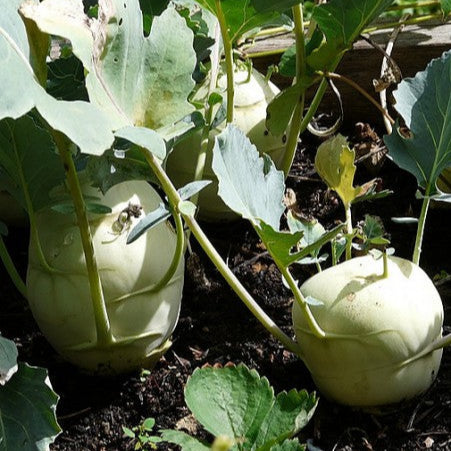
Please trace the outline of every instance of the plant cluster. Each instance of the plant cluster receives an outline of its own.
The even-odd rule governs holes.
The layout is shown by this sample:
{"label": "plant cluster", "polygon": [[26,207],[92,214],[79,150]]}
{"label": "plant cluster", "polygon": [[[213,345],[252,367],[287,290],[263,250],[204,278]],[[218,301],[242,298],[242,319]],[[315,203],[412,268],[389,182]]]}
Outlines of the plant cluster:
{"label": "plant cluster", "polygon": [[[318,173],[343,202],[346,221],[331,230],[297,219],[284,205],[285,179],[291,167],[300,135],[311,123],[329,84],[333,86],[339,61],[369,25],[392,5],[392,0],[305,2],[294,0],[181,0],[150,2],[102,0],[87,12],[81,0],[1,0],[0,56],[8,70],[0,72],[0,184],[25,212],[30,228],[29,265],[24,283],[0,236],[0,257],[47,339],[64,358],[86,370],[108,374],[152,367],[167,349],[178,318],[183,288],[184,255],[190,238],[196,239],[231,287],[270,333],[305,362],[322,393],[335,401],[363,408],[400,402],[424,392],[436,377],[443,347],[451,342],[450,336],[442,337],[443,306],[433,284],[418,266],[429,201],[450,201],[437,185],[438,178],[451,164],[451,104],[450,99],[451,51],[444,54],[414,78],[401,81],[395,93],[397,109],[404,123],[397,121],[385,141],[394,162],[417,177],[422,207],[412,262],[394,257],[375,219],[369,216],[360,228],[352,223],[352,205],[387,193],[377,193],[374,184],[354,187],[354,152],[340,134],[321,144],[315,163]],[[295,391],[274,397],[266,381],[243,367],[195,372],[187,389],[187,403],[206,429],[229,444],[215,441],[212,449],[300,449],[300,444],[291,438],[309,420],[316,403],[314,396]],[[230,270],[201,227],[198,217],[211,221],[248,219],[294,294],[293,323],[298,341],[293,341],[270,319]],[[251,378],[261,389],[258,395],[267,401],[267,409],[252,416],[260,420],[237,432],[235,425],[225,430],[209,423],[210,408],[195,404],[203,397],[194,386],[205,375],[223,380],[211,397],[231,397],[225,416],[233,417],[240,399],[234,398],[231,378]],[[293,84],[281,92],[243,56],[242,46],[261,30],[278,26],[292,29],[296,43],[283,54],[278,69]],[[9,342],[0,355],[5,387],[10,387],[15,366]],[[320,272],[302,285],[293,276],[292,266],[313,263]],[[141,442],[155,443],[150,423],[125,433]],[[30,449],[44,449],[57,432],[52,416],[53,431],[42,440],[30,434],[25,440]],[[3,441],[9,450],[23,437],[4,421]],[[276,425],[270,422],[288,402],[292,414]],[[193,439],[165,431],[163,438],[183,445]],[[442,18],[450,15],[451,4],[446,0],[436,4]],[[321,271],[328,258],[325,248],[330,248],[332,267]],[[306,89],[316,90],[311,104],[306,104]],[[0,387],[0,402],[10,396]],[[55,405],[46,401],[43,415]],[[353,259],[356,250],[367,255]],[[8,226],[1,222],[3,236]],[[337,132],[338,122],[328,133]]]}

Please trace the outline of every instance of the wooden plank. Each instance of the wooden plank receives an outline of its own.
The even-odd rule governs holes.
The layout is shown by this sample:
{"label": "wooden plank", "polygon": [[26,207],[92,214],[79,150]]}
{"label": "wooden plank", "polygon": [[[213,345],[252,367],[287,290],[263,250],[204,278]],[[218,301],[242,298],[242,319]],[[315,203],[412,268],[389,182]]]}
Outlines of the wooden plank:
{"label": "wooden plank", "polygon": [[[392,54],[404,77],[414,76],[418,71],[423,70],[431,59],[439,57],[443,52],[451,48],[451,23],[432,22],[427,24],[406,26],[397,39]],[[379,100],[379,96],[375,93],[372,80],[379,77],[383,55],[364,40],[360,40],[354,44],[353,49],[345,54],[336,72],[345,75],[353,80]],[[341,82],[336,83],[342,95],[346,124],[350,126],[359,121],[368,122],[375,125],[382,125],[382,118],[377,109],[364,97],[348,85]],[[280,58],[280,53],[262,57],[252,57],[263,52],[279,52],[295,43],[292,34],[286,33],[274,37],[257,39],[253,47],[247,50],[247,55],[253,59],[254,67],[265,73],[267,67],[272,64],[277,64]],[[388,42],[392,29],[374,31],[371,35],[371,39],[384,48]],[[319,111],[325,113],[338,110],[335,98],[329,93],[324,98]],[[292,81],[277,74],[271,78],[279,87],[287,87]],[[312,97],[314,90],[308,90],[307,99]]]}

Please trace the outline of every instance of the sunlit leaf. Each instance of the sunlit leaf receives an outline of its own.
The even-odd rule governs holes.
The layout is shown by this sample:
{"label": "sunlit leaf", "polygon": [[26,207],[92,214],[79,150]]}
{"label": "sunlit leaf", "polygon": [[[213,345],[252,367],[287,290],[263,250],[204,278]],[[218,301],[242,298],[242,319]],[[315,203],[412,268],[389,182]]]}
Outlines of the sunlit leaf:
{"label": "sunlit leaf", "polygon": [[354,162],[355,156],[355,152],[349,148],[346,138],[341,135],[329,139],[319,146],[315,159],[315,167],[322,179],[326,182],[330,189],[333,189],[339,196],[345,205],[347,206],[358,196],[361,191],[361,187],[353,188],[353,181],[356,168]]}
{"label": "sunlit leaf", "polygon": [[[226,20],[230,39],[234,43],[246,33],[265,24],[270,21],[279,17],[280,13],[299,3],[299,0],[243,0],[239,1],[233,0],[221,0],[221,7]],[[198,3],[217,16],[216,4],[216,0],[198,0]]]}
{"label": "sunlit leaf", "polygon": [[443,14],[445,17],[450,14],[451,14],[451,0],[440,0],[441,7]]}
{"label": "sunlit leaf", "polygon": [[277,170],[268,156],[261,157],[255,147],[241,130],[232,125],[228,125],[224,131],[216,137],[213,152],[213,160],[212,167],[219,181],[218,193],[227,206],[255,224],[258,224],[260,220],[269,225],[275,230],[279,229],[280,218],[285,208],[283,204],[284,188],[284,176],[282,172]]}
{"label": "sunlit leaf", "polygon": [[451,51],[447,51],[439,58],[432,60],[424,71],[417,73],[414,78],[403,79],[395,92],[396,108],[403,118],[410,131],[410,137],[404,136],[399,129],[399,123],[394,129],[392,134],[383,138],[395,163],[415,176],[420,187],[428,190],[428,195],[438,194],[436,183],[441,172],[451,164]]}
{"label": "sunlit leaf", "polygon": [[80,101],[74,102],[59,101],[47,94],[44,88],[40,83],[41,74],[34,71],[40,65],[35,61],[38,57],[42,58],[42,53],[29,45],[25,25],[17,10],[21,2],[17,0],[11,1],[2,0],[1,4],[0,25],[0,59],[4,67],[9,69],[0,71],[0,119],[7,118],[19,118],[35,107],[50,126],[66,135],[86,153],[100,154],[112,144],[114,138],[111,132],[111,119],[92,104]]}

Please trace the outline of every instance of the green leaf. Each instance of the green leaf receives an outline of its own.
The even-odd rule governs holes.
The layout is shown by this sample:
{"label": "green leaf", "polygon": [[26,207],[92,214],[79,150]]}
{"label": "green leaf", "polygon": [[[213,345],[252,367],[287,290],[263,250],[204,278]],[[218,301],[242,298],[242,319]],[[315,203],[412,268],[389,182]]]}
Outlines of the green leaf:
{"label": "green leaf", "polygon": [[58,397],[48,384],[47,369],[33,367],[21,363],[18,370],[6,385],[0,387],[0,435],[2,439],[0,443],[0,451],[22,450],[27,451],[46,451],[54,440],[61,430],[57,423],[55,413]]}
{"label": "green leaf", "polygon": [[315,243],[324,235],[325,231],[324,227],[316,220],[312,221],[302,221],[294,217],[290,210],[287,215],[287,221],[289,229],[292,233],[297,232],[303,232],[303,236],[299,244],[302,247],[306,247]]}
{"label": "green leaf", "polygon": [[438,194],[436,183],[440,173],[451,163],[451,51],[447,51],[439,58],[432,60],[428,65],[425,71],[420,72],[413,78],[404,79],[399,85],[395,92],[396,108],[404,119],[407,126],[410,130],[411,137],[404,137],[399,130],[399,124],[394,128],[392,134],[383,138],[393,159],[397,165],[413,174],[416,178],[419,186],[424,189],[428,189],[428,195]]}
{"label": "green leaf", "polygon": [[86,153],[100,154],[112,144],[111,122],[108,116],[89,103],[80,101],[74,102],[59,101],[48,95],[38,80],[43,74],[33,72],[36,65],[33,61],[39,51],[29,45],[27,38],[27,30],[17,10],[21,2],[20,0],[8,1],[3,0],[1,5],[2,13],[0,17],[0,59],[7,70],[0,71],[0,119],[21,117],[35,107],[50,126],[66,135]]}
{"label": "green leaf", "polygon": [[326,40],[322,45],[307,58],[307,62],[313,69],[329,70],[333,70],[344,52],[352,47],[353,42],[357,39],[367,25],[376,18],[393,3],[393,0],[332,0],[315,8],[313,11],[312,17],[317,23],[324,35]]}
{"label": "green leaf", "polygon": [[300,391],[294,390],[287,392],[282,392],[278,394],[272,408],[266,417],[262,425],[255,444],[259,451],[274,450],[273,445],[280,443],[298,433],[310,420],[317,406],[316,394],[309,395],[305,390]]}
{"label": "green leaf", "polygon": [[268,450],[275,444],[293,436],[307,423],[316,407],[316,395],[309,395],[304,391],[293,390],[288,393],[283,392],[275,397],[274,392],[267,379],[260,377],[256,371],[249,370],[244,364],[232,367],[216,368],[209,367],[195,370],[187,382],[185,390],[186,403],[196,418],[204,427],[208,431],[217,437],[222,436],[228,437],[243,444],[244,449]]}
{"label": "green leaf", "polygon": [[181,431],[175,430],[162,430],[161,433],[163,441],[179,445],[183,451],[209,451],[210,447],[197,439]]}
{"label": "green leaf", "polygon": [[17,348],[14,342],[5,338],[0,335],[0,386],[4,386],[18,369],[17,360],[17,354],[18,356]]}
{"label": "green leaf", "polygon": [[[221,0],[221,5],[226,21],[232,43],[236,43],[244,34],[256,28],[258,28],[270,21],[278,18],[282,12],[299,3],[299,0],[243,0],[239,1],[235,0]],[[198,3],[217,16],[215,0],[197,0]]]}
{"label": "green leaf", "polygon": [[451,14],[451,0],[441,0],[441,7],[444,17],[449,16],[447,15]]}
{"label": "green leaf", "polygon": [[27,3],[22,9],[24,14],[37,22],[38,26],[48,33],[66,38],[71,41],[74,54],[81,60],[87,72],[86,83],[91,102],[109,114],[114,120],[117,127],[134,125],[154,129],[173,123],[192,112],[194,108],[187,99],[194,86],[192,76],[196,63],[196,57],[193,47],[193,33],[187,26],[185,20],[172,8],[168,8],[159,16],[154,18],[149,36],[144,36],[143,32],[142,15],[138,0],[106,0],[99,5],[99,19],[89,20],[83,10],[82,0],[73,0],[62,2],[58,0],[46,0],[38,4]]}
{"label": "green leaf", "polygon": [[284,176],[282,171],[278,171],[268,156],[261,157],[255,147],[241,130],[232,125],[228,125],[224,131],[216,137],[214,146],[212,167],[219,181],[218,193],[222,199],[230,208],[256,224],[262,221],[278,231],[281,216],[285,208],[283,204],[284,188]]}
{"label": "green leaf", "polygon": [[135,438],[135,434],[130,428],[123,426],[122,427],[122,431],[123,429],[124,436],[126,436],[133,439]]}
{"label": "green leaf", "polygon": [[353,188],[353,181],[356,168],[354,164],[355,152],[349,148],[346,138],[341,135],[337,135],[321,144],[318,149],[315,159],[315,167],[322,179],[326,182],[330,189],[334,189],[346,206],[348,206],[358,196],[361,191],[361,187]]}
{"label": "green leaf", "polygon": [[62,183],[65,177],[60,157],[57,155],[55,145],[49,133],[37,125],[31,117],[24,116],[17,120],[5,119],[0,122],[0,152],[1,184],[26,210],[25,189],[28,193],[34,210],[38,210],[50,204],[49,192],[52,188]]}

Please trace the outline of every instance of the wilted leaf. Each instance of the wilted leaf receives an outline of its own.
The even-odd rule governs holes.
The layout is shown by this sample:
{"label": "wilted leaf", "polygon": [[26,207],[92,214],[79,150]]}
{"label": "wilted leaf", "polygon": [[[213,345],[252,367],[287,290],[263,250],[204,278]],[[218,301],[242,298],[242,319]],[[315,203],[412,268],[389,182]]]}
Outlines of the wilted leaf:
{"label": "wilted leaf", "polygon": [[361,187],[353,188],[353,181],[356,168],[354,164],[355,154],[348,146],[346,138],[341,135],[329,139],[319,146],[315,159],[315,167],[322,179],[326,182],[330,189],[333,189],[339,196],[345,205],[349,206],[352,201],[358,196],[361,190]]}
{"label": "wilted leaf", "polygon": [[55,410],[58,397],[48,384],[47,369],[32,367],[25,364],[19,364],[19,369],[5,385],[0,387],[0,423],[2,427],[2,440],[0,444],[0,451],[22,450],[27,451],[47,451],[49,447],[61,430],[56,420]]}
{"label": "wilted leaf", "polygon": [[230,208],[255,224],[261,220],[278,231],[281,216],[285,208],[283,204],[284,188],[284,177],[283,172],[277,170],[270,158],[265,156],[261,157],[255,147],[241,130],[232,125],[228,125],[224,131],[216,137],[213,152],[213,160],[212,167],[219,181],[218,193],[222,199]]}
{"label": "wilted leaf", "polygon": [[420,187],[428,190],[428,195],[437,194],[436,182],[441,172],[451,164],[451,51],[447,51],[439,58],[432,60],[428,65],[425,71],[420,72],[413,78],[404,79],[399,85],[395,92],[396,108],[404,119],[407,126],[410,130],[411,137],[404,137],[399,130],[399,124],[394,129],[392,134],[383,138],[395,163],[415,176]]}

